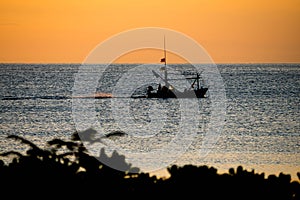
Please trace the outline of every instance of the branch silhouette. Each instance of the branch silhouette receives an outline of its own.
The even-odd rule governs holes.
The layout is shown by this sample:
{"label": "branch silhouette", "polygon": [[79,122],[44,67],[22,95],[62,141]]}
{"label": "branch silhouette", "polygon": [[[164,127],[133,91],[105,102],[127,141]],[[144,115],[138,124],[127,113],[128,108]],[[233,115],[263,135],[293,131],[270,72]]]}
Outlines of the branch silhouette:
{"label": "branch silhouette", "polygon": [[[49,149],[42,149],[33,143],[22,137],[13,135],[6,137],[9,139],[13,139],[29,146],[31,148],[24,154],[17,151],[1,152],[0,157],[18,156],[6,165],[4,161],[0,160],[0,169],[1,195],[7,195],[11,198],[41,198],[41,195],[51,198],[86,199],[102,196],[109,196],[111,198],[117,198],[121,195],[124,198],[157,198],[162,196],[166,198],[183,196],[188,199],[198,197],[201,199],[229,199],[233,200],[242,199],[273,199],[296,200],[300,199],[300,185],[299,181],[291,181],[291,175],[282,173],[278,175],[270,175],[266,178],[264,173],[258,174],[254,170],[248,171],[241,166],[229,169],[228,173],[219,174],[216,168],[207,166],[198,166],[190,165],[178,166],[174,165],[167,167],[170,177],[168,178],[159,178],[155,176],[151,176],[147,173],[141,172],[139,168],[125,162],[125,156],[121,155],[115,151],[109,157],[105,152],[104,148],[99,151],[99,158],[89,155],[76,131],[71,137],[71,141],[65,141],[61,139],[54,139],[47,142]],[[92,138],[94,141],[95,132],[88,130],[88,135],[85,139]],[[111,167],[113,165],[117,165],[123,170],[117,170]],[[297,174],[300,181],[300,171]],[[112,134],[110,137],[119,135]]]}

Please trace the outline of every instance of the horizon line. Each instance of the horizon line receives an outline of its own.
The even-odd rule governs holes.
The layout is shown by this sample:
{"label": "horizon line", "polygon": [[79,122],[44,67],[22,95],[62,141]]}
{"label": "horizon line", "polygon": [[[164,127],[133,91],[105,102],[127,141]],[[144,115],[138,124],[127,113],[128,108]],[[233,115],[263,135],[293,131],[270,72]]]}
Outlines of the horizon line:
{"label": "horizon line", "polygon": [[[89,64],[140,64],[138,65],[145,64],[162,64],[160,63],[151,63],[147,62],[143,63],[139,62],[134,63],[134,62],[122,62],[102,63],[89,63],[71,62],[0,62],[0,64],[47,64],[45,65],[52,64],[72,64],[76,65]],[[221,62],[203,63],[187,63],[189,62],[184,63],[180,62],[180,63],[173,62],[175,63],[169,62],[169,64],[300,64],[300,60],[299,62]]]}

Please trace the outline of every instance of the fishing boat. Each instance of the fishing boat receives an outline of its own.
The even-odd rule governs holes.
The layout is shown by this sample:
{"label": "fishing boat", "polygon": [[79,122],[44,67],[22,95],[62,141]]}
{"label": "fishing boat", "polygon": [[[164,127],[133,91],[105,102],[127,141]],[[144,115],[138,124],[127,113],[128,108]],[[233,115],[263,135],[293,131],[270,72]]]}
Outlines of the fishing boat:
{"label": "fishing boat", "polygon": [[[164,57],[159,61],[165,64],[164,65],[161,69],[164,73],[164,75],[160,75],[160,74],[153,70],[152,71],[153,75],[157,78],[160,78],[164,85],[160,83],[156,84],[158,88],[154,88],[153,85],[149,85],[146,90],[146,94],[144,95],[132,95],[133,98],[167,98],[203,98],[207,97],[207,95],[208,87],[203,86],[201,82],[201,73],[197,72],[193,74],[189,74],[192,76],[182,78],[180,79],[170,79],[168,75],[167,57],[166,52],[165,37],[164,39]],[[182,91],[179,90],[170,83],[170,81],[174,81],[175,80],[188,80],[191,82],[190,87],[186,88]]]}

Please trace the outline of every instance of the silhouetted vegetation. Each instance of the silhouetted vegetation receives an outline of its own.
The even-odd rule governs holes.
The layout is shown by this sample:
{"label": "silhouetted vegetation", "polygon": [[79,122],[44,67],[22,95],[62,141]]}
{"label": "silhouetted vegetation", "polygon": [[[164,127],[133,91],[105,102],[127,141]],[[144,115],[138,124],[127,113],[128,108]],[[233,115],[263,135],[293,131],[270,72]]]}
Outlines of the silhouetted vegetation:
{"label": "silhouetted vegetation", "polygon": [[[8,139],[14,139],[29,146],[25,154],[14,151],[5,152],[1,154],[2,157],[13,156],[12,161],[7,164],[2,160],[0,160],[0,167],[1,195],[8,195],[9,199],[19,198],[26,199],[26,198],[53,199],[67,198],[90,199],[112,198],[121,196],[123,198],[137,198],[142,199],[147,198],[174,197],[186,199],[254,199],[272,199],[293,200],[300,199],[300,185],[298,181],[292,181],[289,174],[270,175],[266,178],[264,173],[258,174],[253,171],[246,171],[241,165],[236,169],[230,168],[228,173],[218,174],[215,167],[187,165],[181,167],[173,165],[167,169],[170,174],[170,178],[164,179],[141,172],[136,168],[125,162],[125,157],[115,152],[109,158],[105,153],[103,148],[99,155],[101,159],[90,156],[77,134],[73,134],[71,141],[64,141],[60,139],[54,139],[48,142],[49,149],[42,149],[24,138],[14,135],[8,136]],[[109,167],[99,161],[104,159],[111,160],[118,163],[122,167],[123,171],[116,170]],[[300,179],[300,172],[297,177]]]}

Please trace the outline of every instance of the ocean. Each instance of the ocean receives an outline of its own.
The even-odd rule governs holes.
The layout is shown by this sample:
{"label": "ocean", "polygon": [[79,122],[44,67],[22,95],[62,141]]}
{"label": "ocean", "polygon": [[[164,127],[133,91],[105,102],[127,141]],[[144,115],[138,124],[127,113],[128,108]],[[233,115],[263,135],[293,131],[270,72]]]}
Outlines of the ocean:
{"label": "ocean", "polygon": [[[86,144],[91,154],[99,155],[99,148],[105,148],[108,156],[115,150],[125,156],[126,161],[146,172],[164,176],[165,168],[173,164],[182,165],[189,164],[214,166],[220,173],[227,172],[230,167],[236,167],[240,165],[249,170],[254,170],[259,173],[276,174],[282,172],[291,174],[292,178],[297,179],[296,172],[300,172],[300,116],[299,112],[300,92],[300,64],[269,64],[217,64],[216,67],[222,81],[222,90],[215,90],[214,81],[202,80],[209,88],[207,97],[202,99],[154,99],[140,98],[134,99],[127,96],[126,87],[138,86],[135,92],[144,92],[143,87],[151,83],[144,76],[153,76],[150,69],[155,69],[155,65],[142,66],[143,71],[136,74],[134,70],[139,68],[139,64],[130,64],[94,65],[94,67],[103,69],[100,74],[86,70],[85,78],[80,71],[86,67],[79,64],[0,64],[0,152],[26,150],[26,146],[6,138],[10,134],[24,137],[42,147],[47,148],[46,141],[56,138],[69,140],[75,131],[83,131],[91,128],[97,131],[96,137],[101,137],[106,134],[115,131],[123,131],[125,135],[104,139],[102,144]],[[117,98],[85,98],[74,96],[77,88],[86,89],[92,96],[94,92],[115,94]],[[187,74],[195,69],[191,66],[170,64],[169,69]],[[214,94],[224,93],[221,100],[214,98]],[[91,83],[96,76],[95,82],[92,86],[84,83]],[[129,85],[120,85],[125,82]],[[93,79],[88,81],[82,79]]]}

